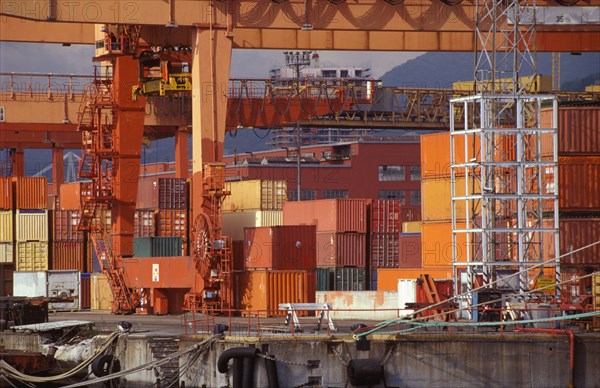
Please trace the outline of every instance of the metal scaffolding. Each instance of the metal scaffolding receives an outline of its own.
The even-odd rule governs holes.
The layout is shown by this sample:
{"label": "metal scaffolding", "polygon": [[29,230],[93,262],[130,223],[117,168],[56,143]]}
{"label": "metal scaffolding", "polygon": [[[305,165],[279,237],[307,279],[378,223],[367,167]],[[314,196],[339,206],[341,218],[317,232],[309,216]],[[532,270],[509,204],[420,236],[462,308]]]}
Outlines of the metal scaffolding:
{"label": "metal scaffolding", "polygon": [[[557,179],[558,175],[557,124],[557,100],[555,96],[531,94],[536,73],[535,54],[529,50],[535,42],[535,23],[524,27],[519,22],[523,17],[535,21],[535,15],[523,15],[522,12],[535,12],[535,7],[513,0],[507,3],[485,0],[478,11],[476,37],[479,49],[475,60],[476,95],[451,100],[450,109],[452,225],[453,261],[456,292],[469,292],[469,304],[472,299],[470,291],[480,286],[497,286],[505,274],[523,270],[559,256]],[[522,294],[539,284],[548,285],[548,279],[556,285],[560,280],[559,260],[554,260],[544,269],[523,272],[514,283],[500,284]],[[559,287],[555,286],[552,291],[559,295]],[[545,111],[542,119],[542,107]]]}

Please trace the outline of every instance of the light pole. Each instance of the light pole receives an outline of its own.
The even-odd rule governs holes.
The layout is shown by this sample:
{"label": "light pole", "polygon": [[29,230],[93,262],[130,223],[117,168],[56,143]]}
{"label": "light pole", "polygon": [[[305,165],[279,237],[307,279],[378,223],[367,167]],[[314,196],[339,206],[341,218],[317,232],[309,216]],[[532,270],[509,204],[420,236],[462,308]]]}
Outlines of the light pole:
{"label": "light pole", "polygon": [[294,52],[292,51],[285,51],[284,54],[286,62],[286,66],[294,69],[295,73],[295,78],[300,80],[300,74],[301,70],[311,64],[311,57],[312,51],[304,51],[300,52],[298,51]]}

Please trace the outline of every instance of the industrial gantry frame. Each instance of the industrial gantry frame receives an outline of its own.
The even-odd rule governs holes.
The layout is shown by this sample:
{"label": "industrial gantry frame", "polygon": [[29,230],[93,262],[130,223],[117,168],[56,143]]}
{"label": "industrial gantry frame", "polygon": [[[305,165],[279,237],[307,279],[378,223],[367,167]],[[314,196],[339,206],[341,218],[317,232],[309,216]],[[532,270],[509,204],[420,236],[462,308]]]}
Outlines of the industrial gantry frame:
{"label": "industrial gantry frame", "polygon": [[[110,73],[99,74],[80,111],[79,127],[84,134],[88,155],[81,172],[94,180],[94,189],[84,207],[81,228],[94,231],[96,249],[107,259],[104,271],[108,273],[115,293],[114,311],[124,313],[134,311],[138,297],[127,282],[120,259],[133,255],[133,223],[144,122],[145,94],[151,96],[178,92],[191,88],[193,145],[192,212],[194,227],[193,248],[198,276],[195,289],[187,298],[189,309],[210,308],[226,310],[230,302],[228,264],[230,252],[226,238],[221,236],[220,203],[224,197],[223,140],[226,127],[228,84],[232,48],[410,51],[472,51],[480,49],[482,43],[474,38],[477,17],[486,1],[407,0],[403,2],[376,0],[353,3],[341,1],[185,0],[146,1],[138,0],[97,1],[83,0],[76,2],[55,0],[41,1],[15,0],[1,2],[0,40],[14,41],[99,44],[101,48],[109,48],[97,59],[110,64]],[[599,28],[595,21],[582,18],[587,7],[599,7],[599,0],[580,0],[576,7],[560,8],[568,15],[579,15],[577,25],[539,18],[534,51],[600,51]],[[168,47],[181,47],[191,66],[191,75],[155,77],[145,73],[143,68],[149,61],[158,61],[159,68],[169,70],[169,60],[163,61],[158,54]],[[112,207],[113,221],[110,233],[94,227],[93,216],[95,210],[107,206]],[[542,9],[555,9],[563,3],[546,0],[537,3]],[[215,291],[223,294],[214,300]]]}

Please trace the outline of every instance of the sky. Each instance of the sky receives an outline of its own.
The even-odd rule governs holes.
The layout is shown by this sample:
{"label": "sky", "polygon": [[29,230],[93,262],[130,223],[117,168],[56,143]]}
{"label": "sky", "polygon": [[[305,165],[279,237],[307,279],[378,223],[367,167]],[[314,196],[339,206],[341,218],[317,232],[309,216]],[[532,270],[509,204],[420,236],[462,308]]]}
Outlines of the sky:
{"label": "sky", "polygon": [[[26,72],[92,74],[92,59],[94,53],[93,45],[74,45],[67,47],[57,44],[18,43],[2,42],[0,46],[0,72]],[[415,52],[397,52],[319,51],[321,65],[330,66],[352,66],[369,67],[373,77],[378,78],[390,69],[422,54]],[[238,78],[266,78],[272,68],[283,67],[284,63],[283,50],[264,50],[234,49],[232,57],[231,77]]]}

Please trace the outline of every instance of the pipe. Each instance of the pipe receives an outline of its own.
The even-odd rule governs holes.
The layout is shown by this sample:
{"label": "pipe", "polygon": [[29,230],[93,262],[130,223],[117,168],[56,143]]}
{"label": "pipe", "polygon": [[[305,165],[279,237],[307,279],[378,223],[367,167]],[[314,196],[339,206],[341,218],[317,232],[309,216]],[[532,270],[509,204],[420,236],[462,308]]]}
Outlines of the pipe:
{"label": "pipe", "polygon": [[254,375],[255,359],[252,357],[247,357],[243,359],[243,383],[241,388],[254,388]]}
{"label": "pipe", "polygon": [[219,373],[225,373],[228,369],[228,361],[233,358],[247,358],[245,357],[255,358],[260,350],[256,348],[244,347],[238,347],[236,348],[231,348],[223,352],[219,357],[217,362],[217,366]]}
{"label": "pipe", "polygon": [[232,369],[231,367],[233,381],[232,382],[232,387],[234,388],[238,388],[242,387],[243,381],[243,369],[244,371],[243,360],[245,359],[239,358],[234,358],[232,362]]}
{"label": "pipe", "polygon": [[524,328],[517,326],[516,331],[536,333],[551,334],[559,334],[568,335],[569,339],[570,350],[569,365],[569,379],[568,388],[574,388],[574,378],[575,356],[575,336],[573,331],[568,329],[553,329],[531,328]]}

